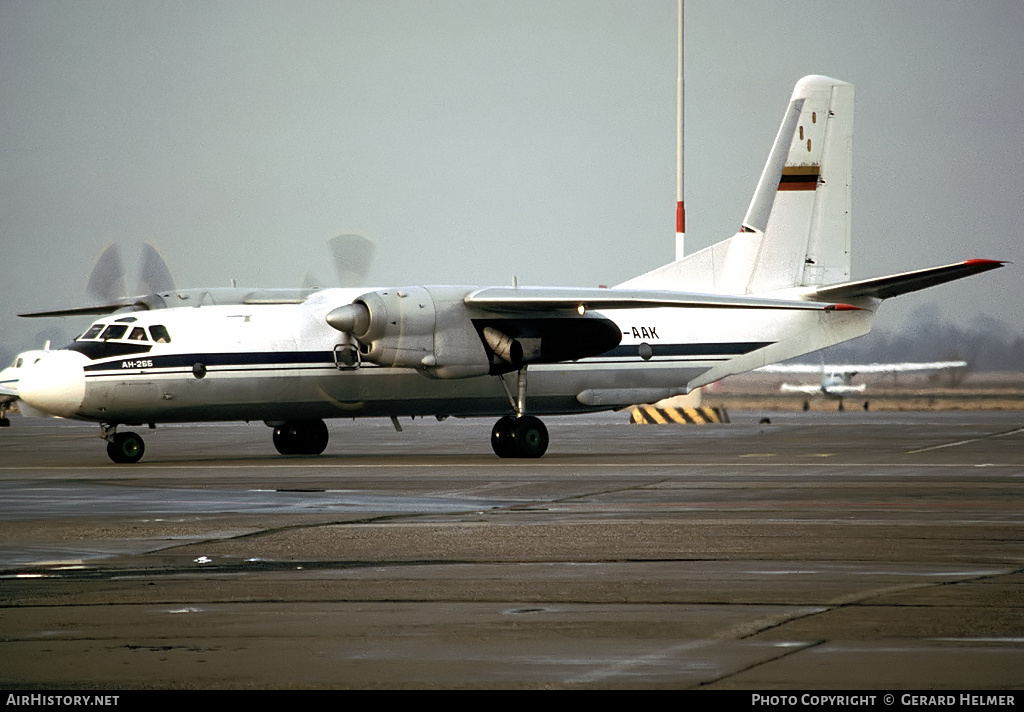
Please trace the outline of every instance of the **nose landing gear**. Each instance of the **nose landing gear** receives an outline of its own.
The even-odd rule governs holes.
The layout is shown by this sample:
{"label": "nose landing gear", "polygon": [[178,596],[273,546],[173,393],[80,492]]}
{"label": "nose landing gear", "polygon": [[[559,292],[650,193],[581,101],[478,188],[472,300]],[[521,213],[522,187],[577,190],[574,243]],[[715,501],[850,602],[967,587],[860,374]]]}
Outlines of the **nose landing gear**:
{"label": "nose landing gear", "polygon": [[299,421],[289,421],[275,427],[273,433],[273,441],[278,452],[284,455],[319,455],[326,449],[329,439],[328,429],[322,420],[303,420]]}
{"label": "nose landing gear", "polygon": [[101,425],[101,435],[107,442],[107,455],[115,464],[133,464],[139,462],[143,456],[145,451],[144,439],[135,432],[115,432],[116,426],[109,426]]}

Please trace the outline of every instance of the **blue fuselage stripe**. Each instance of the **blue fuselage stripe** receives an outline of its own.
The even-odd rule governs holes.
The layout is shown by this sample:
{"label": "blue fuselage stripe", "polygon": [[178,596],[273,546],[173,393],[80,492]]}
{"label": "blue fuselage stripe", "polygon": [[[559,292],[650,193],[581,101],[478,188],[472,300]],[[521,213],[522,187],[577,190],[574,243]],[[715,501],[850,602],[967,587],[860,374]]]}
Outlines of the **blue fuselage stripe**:
{"label": "blue fuselage stripe", "polygon": [[[295,369],[335,367],[333,351],[296,351],[284,350],[280,351],[167,354],[163,355],[143,354],[118,358],[110,358],[87,365],[85,371],[87,375],[107,375],[113,372],[124,373],[143,370],[147,372],[189,370],[197,364],[223,371],[259,370],[268,368]],[[650,344],[651,358],[672,361],[721,361],[767,346],[771,342],[733,342],[729,343]],[[638,345],[621,345],[597,356],[580,360],[586,363],[611,363],[641,359]]]}

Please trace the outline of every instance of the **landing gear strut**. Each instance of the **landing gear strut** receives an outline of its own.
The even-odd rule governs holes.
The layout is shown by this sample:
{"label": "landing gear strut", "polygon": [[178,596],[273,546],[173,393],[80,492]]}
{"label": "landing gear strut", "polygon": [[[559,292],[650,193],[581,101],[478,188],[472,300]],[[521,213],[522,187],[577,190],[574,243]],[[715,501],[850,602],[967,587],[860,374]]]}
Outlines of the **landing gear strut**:
{"label": "landing gear strut", "polygon": [[535,417],[526,415],[526,369],[524,365],[518,372],[516,393],[514,397],[503,378],[502,384],[516,413],[516,417],[505,416],[498,420],[492,430],[491,437],[492,449],[499,458],[538,458],[544,455],[549,443],[548,432],[542,421]]}
{"label": "landing gear strut", "polygon": [[329,435],[327,427],[322,420],[301,420],[299,421],[289,421],[274,428],[273,435],[273,441],[278,452],[284,455],[319,455],[326,449],[329,439]]}

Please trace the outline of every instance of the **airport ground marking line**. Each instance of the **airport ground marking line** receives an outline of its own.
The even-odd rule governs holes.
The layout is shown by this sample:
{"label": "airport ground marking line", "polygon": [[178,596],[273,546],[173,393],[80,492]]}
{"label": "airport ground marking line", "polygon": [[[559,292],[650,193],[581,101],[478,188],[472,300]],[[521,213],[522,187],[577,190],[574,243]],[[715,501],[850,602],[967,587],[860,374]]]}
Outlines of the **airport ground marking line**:
{"label": "airport ground marking line", "polygon": [[[800,607],[796,612],[788,611],[771,616],[742,623],[704,638],[673,645],[659,651],[637,656],[607,665],[567,680],[571,684],[593,683],[617,677],[643,667],[658,664],[677,658],[680,654],[693,652],[727,640],[742,640],[764,630],[776,627],[782,623],[826,612],[830,608],[814,607]],[[793,649],[765,660],[756,661],[751,667],[755,667],[798,651]],[[799,646],[799,651],[820,644],[820,641],[811,641]],[[695,684],[706,684],[710,681],[701,680]],[[731,671],[725,677],[736,673]],[[724,679],[719,676],[714,681]]]}
{"label": "airport ground marking line", "polygon": [[776,643],[778,654],[762,660],[755,661],[748,665],[725,673],[718,677],[702,682],[701,685],[707,685],[717,683],[728,678],[741,675],[764,665],[770,664],[787,657],[824,644],[826,640],[821,638],[808,641],[792,643]]}
{"label": "airport ground marking line", "polygon": [[908,451],[906,454],[914,454],[951,447],[967,444],[993,438],[1007,436],[1019,433],[1024,432],[1024,427],[1004,432],[991,434],[964,440]]}
{"label": "airport ground marking line", "polygon": [[693,641],[675,645],[661,651],[635,657],[602,667],[566,680],[568,684],[584,684],[597,682],[621,675],[632,669],[661,662],[675,657],[681,653],[691,652],[707,646],[717,641],[710,639]]}

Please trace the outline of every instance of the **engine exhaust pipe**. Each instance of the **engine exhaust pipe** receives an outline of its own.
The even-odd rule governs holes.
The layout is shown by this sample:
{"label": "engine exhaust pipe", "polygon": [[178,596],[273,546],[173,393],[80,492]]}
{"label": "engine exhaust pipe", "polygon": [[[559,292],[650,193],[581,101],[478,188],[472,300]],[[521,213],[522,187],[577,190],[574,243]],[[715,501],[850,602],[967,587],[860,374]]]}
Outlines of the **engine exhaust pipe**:
{"label": "engine exhaust pipe", "polygon": [[484,338],[488,346],[503,360],[517,368],[521,367],[523,360],[523,348],[519,341],[492,327],[485,327],[483,331]]}

